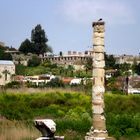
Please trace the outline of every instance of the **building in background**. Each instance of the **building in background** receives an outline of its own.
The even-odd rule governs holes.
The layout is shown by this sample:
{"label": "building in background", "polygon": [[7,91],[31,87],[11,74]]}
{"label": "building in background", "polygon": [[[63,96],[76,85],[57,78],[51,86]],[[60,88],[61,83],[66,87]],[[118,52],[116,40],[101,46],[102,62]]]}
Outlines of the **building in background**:
{"label": "building in background", "polygon": [[0,46],[3,46],[4,48],[5,44],[5,43],[0,41]]}
{"label": "building in background", "polygon": [[5,85],[10,82],[12,81],[12,77],[15,73],[15,63],[14,65],[13,61],[1,60],[0,61],[0,85]]}
{"label": "building in background", "polygon": [[73,67],[76,69],[84,69],[84,64],[86,63],[87,59],[91,58],[91,56],[92,52],[90,51],[81,52],[73,51],[68,51],[68,53],[61,53],[61,55],[45,54],[42,58],[43,61],[48,60],[52,62],[53,63],[55,63],[59,65],[63,65],[67,67],[69,65],[75,66]]}

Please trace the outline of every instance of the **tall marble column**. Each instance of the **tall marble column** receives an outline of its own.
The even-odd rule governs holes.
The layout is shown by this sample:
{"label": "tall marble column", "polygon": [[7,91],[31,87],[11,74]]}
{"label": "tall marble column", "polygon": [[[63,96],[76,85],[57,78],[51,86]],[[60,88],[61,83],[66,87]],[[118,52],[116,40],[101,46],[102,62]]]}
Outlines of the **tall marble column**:
{"label": "tall marble column", "polygon": [[104,38],[105,32],[105,22],[101,20],[102,21],[93,22],[93,30],[94,28],[93,37],[93,74],[93,78],[92,97],[92,105],[93,119],[93,123],[89,133],[88,131],[86,138],[85,136],[85,140],[104,140],[108,139],[108,134],[106,128],[106,122],[104,114],[104,94],[105,90],[104,83],[105,72],[104,68],[105,64],[104,56],[105,48]]}

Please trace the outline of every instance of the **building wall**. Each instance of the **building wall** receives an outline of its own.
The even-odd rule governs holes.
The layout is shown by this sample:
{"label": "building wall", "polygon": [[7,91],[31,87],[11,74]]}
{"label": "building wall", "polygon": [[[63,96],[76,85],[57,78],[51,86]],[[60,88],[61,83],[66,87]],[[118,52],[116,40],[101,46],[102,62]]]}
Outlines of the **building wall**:
{"label": "building wall", "polygon": [[116,63],[117,64],[125,64],[123,63],[133,64],[135,59],[137,63],[140,63],[140,56],[126,55],[122,55],[120,56],[115,57]]}
{"label": "building wall", "polygon": [[5,43],[0,41],[0,45],[3,46],[5,46]]}
{"label": "building wall", "polygon": [[10,82],[11,82],[12,78],[12,75],[15,74],[15,65],[9,64],[0,64],[0,85],[4,85]]}
{"label": "building wall", "polygon": [[76,68],[74,69],[79,69],[83,68],[81,69],[85,68],[83,67],[87,60],[88,59],[91,57],[91,52],[89,51],[85,51],[84,53],[80,52],[72,51],[68,51],[68,53],[66,54],[61,55],[63,56],[55,55],[44,55],[44,57],[42,59],[43,61],[48,60],[52,62],[52,63],[56,63],[56,64],[68,66],[68,65],[72,65]]}

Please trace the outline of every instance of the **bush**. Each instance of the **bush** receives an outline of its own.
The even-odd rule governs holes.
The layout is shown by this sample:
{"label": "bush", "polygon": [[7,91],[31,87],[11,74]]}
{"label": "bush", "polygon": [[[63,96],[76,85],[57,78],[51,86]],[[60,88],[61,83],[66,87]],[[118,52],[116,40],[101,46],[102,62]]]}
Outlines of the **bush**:
{"label": "bush", "polygon": [[[89,130],[91,125],[92,116],[91,105],[91,96],[87,95],[83,93],[67,92],[62,92],[54,91],[56,92],[44,93],[29,94],[21,93],[14,94],[10,93],[0,94],[0,114],[5,117],[9,119],[24,120],[31,120],[35,118],[53,118],[56,123],[58,132],[65,134],[66,131],[72,131],[84,136]],[[118,138],[122,136],[131,137],[140,136],[140,95],[133,95],[129,96],[112,94],[110,95],[105,95],[105,113],[107,128],[109,134]]]}
{"label": "bush", "polygon": [[25,72],[26,66],[22,65],[23,64],[18,64],[18,66],[17,64],[15,68],[17,69],[15,69],[16,73],[16,75],[25,75]]}
{"label": "bush", "polygon": [[64,87],[64,83],[61,81],[63,80],[61,80],[57,77],[52,79],[51,80],[51,81],[46,84],[46,87]]}
{"label": "bush", "polygon": [[8,88],[20,88],[21,87],[21,83],[17,81],[13,81],[11,82],[6,84],[5,87]]}
{"label": "bush", "polygon": [[29,59],[28,64],[28,66],[33,67],[40,65],[41,61],[42,60],[38,57],[39,56],[33,55],[31,59]]}

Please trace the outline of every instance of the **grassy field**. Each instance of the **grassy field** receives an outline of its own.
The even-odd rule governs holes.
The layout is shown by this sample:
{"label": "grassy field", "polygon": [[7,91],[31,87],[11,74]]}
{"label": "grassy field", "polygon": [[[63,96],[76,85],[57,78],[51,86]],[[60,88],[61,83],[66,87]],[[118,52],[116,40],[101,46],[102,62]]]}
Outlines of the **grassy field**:
{"label": "grassy field", "polygon": [[[40,90],[36,89],[34,90],[28,89],[28,91],[24,90],[15,90],[3,92],[0,93],[0,112],[1,116],[0,123],[0,140],[33,140],[41,135],[34,127],[33,124],[33,120],[39,118],[51,118],[56,122],[57,126],[57,131],[56,135],[64,135],[66,140],[84,140],[84,137],[89,130],[91,126],[92,118],[91,119],[92,114],[91,107],[91,95],[81,92],[76,92],[69,90],[56,89],[54,90],[50,89],[44,90]],[[123,140],[139,140],[140,134],[140,95],[130,95],[130,96],[110,94],[105,94],[105,114],[106,118],[107,128],[109,135],[114,136]],[[127,138],[121,138],[122,136]]]}

